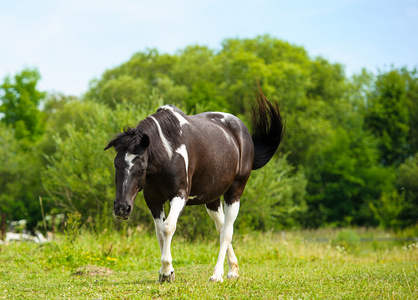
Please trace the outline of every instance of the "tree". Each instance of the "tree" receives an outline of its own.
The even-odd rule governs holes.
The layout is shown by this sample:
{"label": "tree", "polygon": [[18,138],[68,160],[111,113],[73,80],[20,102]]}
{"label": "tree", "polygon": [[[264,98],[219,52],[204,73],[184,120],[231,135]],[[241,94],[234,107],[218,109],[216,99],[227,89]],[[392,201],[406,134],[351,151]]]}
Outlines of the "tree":
{"label": "tree", "polygon": [[398,167],[397,173],[396,186],[398,191],[402,194],[404,198],[405,204],[400,215],[400,220],[402,223],[402,227],[416,225],[418,221],[418,152],[414,155],[405,160],[405,162]]}
{"label": "tree", "polygon": [[399,165],[405,159],[407,151],[407,139],[409,131],[409,114],[408,109],[410,105],[406,90],[406,81],[397,69],[386,73],[380,74],[377,79],[374,90],[367,102],[367,107],[365,124],[379,140],[379,147],[381,155],[381,160],[384,165],[390,165],[394,164]]}
{"label": "tree", "polygon": [[39,196],[42,192],[42,187],[39,174],[42,168],[39,157],[33,149],[31,152],[25,150],[26,148],[25,141],[16,138],[15,130],[9,125],[0,122],[0,212],[5,213],[8,220],[15,220],[26,219],[28,222],[28,228],[33,228],[41,218],[41,212],[39,202]]}
{"label": "tree", "polygon": [[408,101],[409,123],[409,132],[407,140],[407,148],[408,156],[415,155],[413,154],[418,153],[418,71],[415,69],[410,71],[403,67],[400,71],[402,75],[406,82],[406,92]]}
{"label": "tree", "polygon": [[43,119],[43,113],[37,108],[46,94],[37,90],[37,84],[41,77],[37,69],[24,69],[23,71],[15,75],[13,80],[8,76],[4,79],[4,83],[0,87],[3,91],[0,97],[1,103],[0,110],[5,116],[0,120],[7,124],[11,124],[14,129],[17,138],[27,138],[32,141],[35,140],[42,135],[44,128]]}

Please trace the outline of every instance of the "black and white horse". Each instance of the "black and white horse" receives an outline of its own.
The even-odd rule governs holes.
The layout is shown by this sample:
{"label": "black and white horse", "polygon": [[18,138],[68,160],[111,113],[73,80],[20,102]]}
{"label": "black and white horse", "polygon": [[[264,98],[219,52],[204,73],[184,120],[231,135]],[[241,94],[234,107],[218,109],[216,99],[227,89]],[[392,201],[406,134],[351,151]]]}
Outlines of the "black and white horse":
{"label": "black and white horse", "polygon": [[[161,252],[161,267],[159,271],[159,282],[175,280],[170,247],[178,218],[186,205],[194,205],[205,204],[208,213],[213,220],[220,235],[220,249],[218,259],[210,281],[223,282],[223,266],[226,254],[229,268],[228,278],[238,278],[238,263],[231,244],[233,232],[233,225],[240,207],[240,200],[251,171],[262,167],[272,158],[280,143],[284,133],[284,126],[277,104],[271,104],[259,90],[252,113],[253,129],[252,137],[242,121],[230,114],[218,112],[209,112],[188,116],[175,106],[167,105],[159,108],[156,113],[147,117],[134,128],[126,128],[110,142],[105,149],[114,147],[117,152],[114,162],[116,170],[116,196],[114,202],[114,213],[117,219],[127,220],[133,208],[134,200],[141,190],[154,219],[156,232]],[[170,213],[165,218],[164,205],[166,201],[170,202]],[[224,210],[221,200],[224,195]]]}

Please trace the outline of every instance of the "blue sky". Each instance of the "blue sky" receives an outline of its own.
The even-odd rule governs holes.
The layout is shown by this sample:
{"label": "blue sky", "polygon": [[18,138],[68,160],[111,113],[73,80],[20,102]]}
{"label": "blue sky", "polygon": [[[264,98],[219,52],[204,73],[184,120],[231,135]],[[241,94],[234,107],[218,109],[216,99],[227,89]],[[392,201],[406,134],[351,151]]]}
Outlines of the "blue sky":
{"label": "blue sky", "polygon": [[364,67],[370,71],[387,70],[393,65],[397,67],[406,66],[411,69],[418,66],[418,0],[362,0],[325,0],[321,1],[307,0],[259,0],[251,1],[239,0],[178,0],[174,1],[158,0],[147,1],[137,0],[73,0],[69,1],[57,0],[32,1],[28,0],[6,1],[0,0],[0,81],[8,74],[12,75],[26,67],[38,67],[42,77],[39,88],[43,90],[61,92],[67,94],[80,95],[87,90],[89,81],[100,76],[107,69],[112,68],[128,60],[133,53],[155,47],[162,53],[173,53],[191,44],[205,45],[215,50],[220,49],[224,38],[253,38],[259,35],[267,34],[305,48],[311,57],[319,56],[344,65],[347,75],[357,73]]}

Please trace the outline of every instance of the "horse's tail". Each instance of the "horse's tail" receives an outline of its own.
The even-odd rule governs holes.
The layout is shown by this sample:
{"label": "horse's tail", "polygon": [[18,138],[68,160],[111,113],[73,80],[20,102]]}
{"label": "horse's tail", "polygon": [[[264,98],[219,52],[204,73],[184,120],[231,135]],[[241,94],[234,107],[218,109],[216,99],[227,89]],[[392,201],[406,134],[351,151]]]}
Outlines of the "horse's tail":
{"label": "horse's tail", "polygon": [[267,164],[273,156],[278,148],[285,132],[285,123],[282,119],[277,102],[273,104],[264,96],[259,85],[259,91],[256,96],[254,105],[252,107],[252,138],[255,152],[252,170],[255,170],[261,168]]}

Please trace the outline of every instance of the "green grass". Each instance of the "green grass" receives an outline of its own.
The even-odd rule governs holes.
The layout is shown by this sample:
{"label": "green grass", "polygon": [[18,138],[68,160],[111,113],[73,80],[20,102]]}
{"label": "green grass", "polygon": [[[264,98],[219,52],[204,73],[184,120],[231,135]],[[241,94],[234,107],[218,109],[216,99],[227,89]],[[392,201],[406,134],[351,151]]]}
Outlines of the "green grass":
{"label": "green grass", "polygon": [[175,236],[172,251],[177,278],[174,283],[161,285],[157,282],[159,265],[159,248],[155,237],[143,231],[130,231],[123,233],[105,233],[98,235],[83,233],[75,237],[58,236],[54,242],[41,245],[29,243],[11,243],[0,248],[0,298],[11,299],[418,299],[418,243],[408,242],[393,242],[377,247],[370,243],[361,243],[352,235],[363,235],[359,230],[348,233],[343,231],[322,233],[331,239],[328,243],[304,242],[306,237],[315,236],[316,232],[289,232],[284,240],[282,235],[273,233],[242,235],[237,234],[234,239],[235,250],[240,264],[240,278],[236,281],[226,280],[222,283],[208,283],[217,257],[218,241],[215,235],[206,241],[190,242]]}

